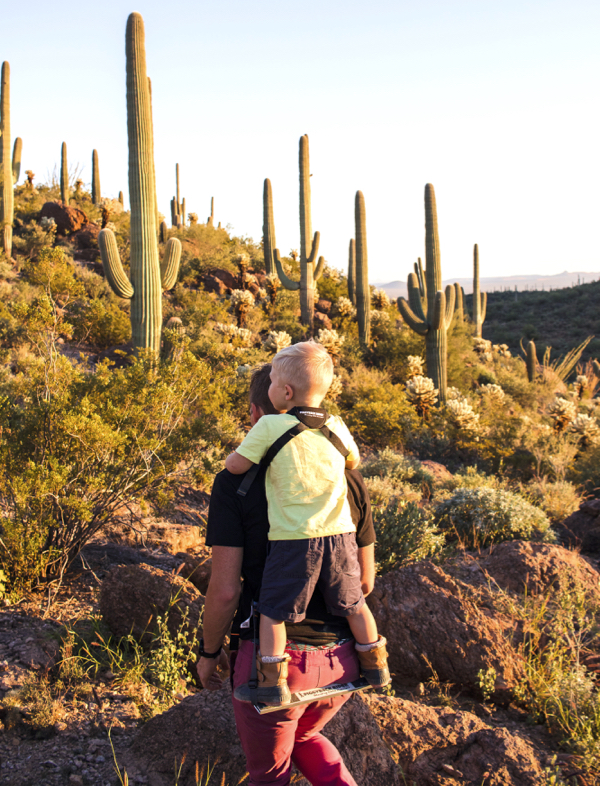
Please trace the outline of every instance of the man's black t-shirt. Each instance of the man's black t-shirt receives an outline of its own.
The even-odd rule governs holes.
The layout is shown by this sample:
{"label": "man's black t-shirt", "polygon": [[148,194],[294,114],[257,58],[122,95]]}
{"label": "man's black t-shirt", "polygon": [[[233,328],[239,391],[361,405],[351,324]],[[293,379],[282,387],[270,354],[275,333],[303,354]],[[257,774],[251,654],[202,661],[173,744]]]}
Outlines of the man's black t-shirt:
{"label": "man's black t-shirt", "polygon": [[[232,634],[239,634],[241,639],[251,639],[252,627],[240,628],[241,624],[250,617],[252,600],[258,600],[261,581],[268,549],[268,516],[265,489],[265,470],[261,468],[245,497],[238,495],[237,490],[246,475],[233,475],[225,469],[216,476],[211,495],[207,527],[206,544],[210,546],[243,547],[242,575],[243,581],[240,603],[232,627]],[[288,638],[298,642],[318,646],[350,637],[351,633],[346,619],[328,613],[320,592],[316,589],[307,609],[306,619],[298,624],[285,623]],[[368,493],[361,475],[357,470],[346,470],[349,503],[356,530],[357,543],[360,548],[373,544],[375,536]]]}

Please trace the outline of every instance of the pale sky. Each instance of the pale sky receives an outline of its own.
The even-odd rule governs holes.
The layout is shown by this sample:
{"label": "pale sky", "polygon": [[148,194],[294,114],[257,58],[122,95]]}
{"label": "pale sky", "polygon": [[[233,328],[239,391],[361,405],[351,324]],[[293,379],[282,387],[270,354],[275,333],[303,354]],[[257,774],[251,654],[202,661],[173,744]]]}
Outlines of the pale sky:
{"label": "pale sky", "polygon": [[98,148],[103,196],[127,192],[127,158],[124,37],[127,15],[135,9],[145,17],[148,75],[152,78],[158,206],[167,216],[175,185],[175,163],[179,161],[187,210],[205,221],[214,195],[217,221],[260,242],[262,231],[262,189],[265,176],[273,183],[277,244],[284,255],[299,245],[298,204],[298,138],[306,132],[310,140],[314,228],[321,231],[321,251],[332,266],[346,268],[348,240],[354,235],[354,194],[360,188],[366,197],[370,281],[405,279],[424,246],[423,189],[431,181],[437,195],[443,279],[472,275],[472,244],[479,243],[482,276],[600,270],[600,248],[597,238],[600,197],[597,187],[600,159],[600,4],[595,0],[436,0],[406,1],[310,0],[300,3],[273,0],[161,3],[156,0],[139,0],[134,7],[112,0],[94,4],[60,0],[54,3],[4,3],[1,58],[11,64],[12,136],[23,137],[23,166],[41,179],[59,162],[61,142],[67,142],[70,163],[83,165],[83,180],[90,182],[92,148]]}

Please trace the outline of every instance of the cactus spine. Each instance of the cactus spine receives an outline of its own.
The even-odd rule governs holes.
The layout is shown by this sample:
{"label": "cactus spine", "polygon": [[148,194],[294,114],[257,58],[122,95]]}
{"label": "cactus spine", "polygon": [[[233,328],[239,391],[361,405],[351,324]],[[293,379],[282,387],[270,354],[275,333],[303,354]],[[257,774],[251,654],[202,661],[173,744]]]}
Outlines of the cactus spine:
{"label": "cactus spine", "polygon": [[528,380],[531,383],[536,380],[537,376],[538,363],[535,344],[533,340],[530,340],[527,346],[527,354],[526,361]]}
{"label": "cactus spine", "polygon": [[348,289],[348,296],[354,306],[356,306],[356,255],[355,240],[351,239],[349,242],[348,269],[347,283]]}
{"label": "cactus spine", "polygon": [[159,264],[156,220],[152,128],[149,87],[146,72],[145,41],[143,18],[135,12],[128,17],[126,32],[128,145],[129,149],[129,184],[131,208],[131,248],[130,259],[131,281],[125,275],[119,255],[114,233],[106,228],[99,233],[99,244],[107,279],[118,296],[131,299],[131,321],[134,346],[138,349],[150,349],[158,355],[160,348],[162,317],[162,291],[174,287],[177,277],[182,246],[177,238],[171,238],[164,249],[163,264]]}
{"label": "cactus spine", "polygon": [[370,340],[370,292],[368,280],[368,266],[365,199],[361,191],[357,191],[355,198],[356,272],[356,302],[359,340],[363,349],[369,346]]}
{"label": "cactus spine", "polygon": [[487,292],[480,293],[479,258],[478,245],[474,244],[473,261],[473,319],[472,319],[475,331],[474,336],[482,338],[482,326],[485,320],[487,304]]}
{"label": "cactus spine", "polygon": [[2,240],[4,253],[9,260],[12,255],[12,238],[14,203],[13,178],[10,145],[10,66],[6,60],[2,65],[1,73],[0,100],[0,181],[1,185],[0,214],[0,224],[2,228]]}
{"label": "cactus spine", "polygon": [[415,266],[415,273],[411,273],[408,278],[409,303],[403,298],[398,298],[398,307],[405,321],[416,333],[425,336],[427,373],[438,390],[440,402],[445,402],[447,386],[447,332],[453,317],[455,302],[455,288],[449,284],[442,292],[441,263],[436,204],[434,188],[428,183],[425,187],[426,266],[424,276],[420,259]]}
{"label": "cactus spine", "polygon": [[22,152],[22,139],[19,137],[17,137],[14,142],[12,160],[12,165],[13,183],[17,183],[20,177],[21,164]]}
{"label": "cactus spine", "polygon": [[276,272],[275,268],[274,253],[276,246],[275,227],[274,222],[272,189],[270,180],[267,177],[264,181],[263,196],[263,246],[265,271],[267,275],[272,275]]}
{"label": "cactus spine", "polygon": [[300,230],[301,236],[300,259],[300,281],[296,282],[290,279],[283,270],[278,250],[274,250],[277,272],[283,286],[287,289],[300,291],[301,323],[312,329],[314,314],[314,299],[317,281],[321,277],[324,265],[324,258],[320,257],[315,265],[319,246],[320,235],[318,231],[312,235],[311,200],[308,135],[300,137],[299,148],[300,204]]}
{"label": "cactus spine", "polygon": [[67,147],[64,141],[61,148],[61,161],[60,180],[61,198],[64,205],[69,205],[69,182],[67,158]]}
{"label": "cactus spine", "polygon": [[101,196],[98,155],[97,150],[94,149],[92,156],[92,201],[94,205],[98,206],[101,200]]}

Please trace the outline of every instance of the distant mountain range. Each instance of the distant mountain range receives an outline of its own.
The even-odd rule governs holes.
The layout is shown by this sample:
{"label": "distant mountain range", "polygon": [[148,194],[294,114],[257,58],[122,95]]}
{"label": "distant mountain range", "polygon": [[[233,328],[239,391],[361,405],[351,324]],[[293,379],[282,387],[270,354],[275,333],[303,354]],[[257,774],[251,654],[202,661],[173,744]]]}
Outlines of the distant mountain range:
{"label": "distant mountain range", "polygon": [[[503,277],[489,277],[480,279],[481,290],[489,292],[511,290],[516,287],[518,291],[533,290],[547,290],[562,289],[594,281],[600,280],[600,272],[565,272],[554,275],[519,275]],[[375,286],[385,291],[392,299],[401,296],[407,297],[407,286],[406,281],[394,281],[387,283],[376,283]],[[458,278],[443,281],[443,287],[456,281],[463,287],[466,294],[472,293],[472,278]]]}

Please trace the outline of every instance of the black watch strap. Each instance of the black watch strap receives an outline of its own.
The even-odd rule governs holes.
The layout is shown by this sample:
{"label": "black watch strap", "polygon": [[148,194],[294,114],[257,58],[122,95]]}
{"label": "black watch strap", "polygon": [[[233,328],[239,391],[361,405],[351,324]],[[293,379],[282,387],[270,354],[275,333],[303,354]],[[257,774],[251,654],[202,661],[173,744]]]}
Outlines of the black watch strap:
{"label": "black watch strap", "polygon": [[205,651],[204,646],[204,640],[205,639],[201,638],[199,644],[199,657],[202,657],[210,659],[215,659],[220,656],[222,649],[222,645],[215,653],[209,653]]}

